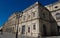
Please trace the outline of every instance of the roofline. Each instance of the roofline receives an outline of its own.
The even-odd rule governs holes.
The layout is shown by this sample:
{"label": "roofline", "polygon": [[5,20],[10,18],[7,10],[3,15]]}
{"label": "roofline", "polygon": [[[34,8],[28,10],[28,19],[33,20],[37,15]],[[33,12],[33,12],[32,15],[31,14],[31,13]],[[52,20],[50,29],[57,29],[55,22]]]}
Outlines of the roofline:
{"label": "roofline", "polygon": [[60,1],[56,1],[58,2],[55,2],[51,4],[45,5],[45,7],[53,5],[60,3]]}
{"label": "roofline", "polygon": [[40,4],[38,1],[28,7],[21,12],[25,12],[31,8],[38,4]]}

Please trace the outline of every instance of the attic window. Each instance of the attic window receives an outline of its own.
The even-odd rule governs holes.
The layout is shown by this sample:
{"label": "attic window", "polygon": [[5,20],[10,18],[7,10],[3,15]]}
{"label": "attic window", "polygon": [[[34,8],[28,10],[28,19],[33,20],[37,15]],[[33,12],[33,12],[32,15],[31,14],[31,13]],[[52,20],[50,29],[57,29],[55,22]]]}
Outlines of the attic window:
{"label": "attic window", "polygon": [[55,8],[58,8],[58,6],[55,6]]}

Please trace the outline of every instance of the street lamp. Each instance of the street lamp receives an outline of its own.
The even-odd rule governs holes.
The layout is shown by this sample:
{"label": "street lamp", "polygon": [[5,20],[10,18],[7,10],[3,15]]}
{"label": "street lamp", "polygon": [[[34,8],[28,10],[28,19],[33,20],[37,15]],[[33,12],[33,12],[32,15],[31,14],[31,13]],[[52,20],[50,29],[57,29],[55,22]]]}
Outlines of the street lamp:
{"label": "street lamp", "polygon": [[17,24],[16,34],[16,38],[18,38],[18,32],[19,22],[19,18],[22,17],[23,11],[20,15],[19,11],[18,13],[14,13],[16,14],[16,18],[18,23]]}
{"label": "street lamp", "polygon": [[16,13],[17,25],[16,34],[16,38],[18,38],[18,32],[19,22],[20,14],[18,13]]}

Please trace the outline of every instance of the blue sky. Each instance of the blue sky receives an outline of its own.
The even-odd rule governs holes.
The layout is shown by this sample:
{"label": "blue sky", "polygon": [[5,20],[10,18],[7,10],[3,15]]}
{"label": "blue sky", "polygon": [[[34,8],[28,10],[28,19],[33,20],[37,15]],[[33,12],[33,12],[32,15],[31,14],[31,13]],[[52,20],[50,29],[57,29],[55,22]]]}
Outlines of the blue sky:
{"label": "blue sky", "polygon": [[47,5],[55,2],[59,0],[0,0],[0,26],[1,26],[6,22],[10,15],[14,13],[16,11],[21,11],[28,7],[37,1],[38,1],[43,5]]}

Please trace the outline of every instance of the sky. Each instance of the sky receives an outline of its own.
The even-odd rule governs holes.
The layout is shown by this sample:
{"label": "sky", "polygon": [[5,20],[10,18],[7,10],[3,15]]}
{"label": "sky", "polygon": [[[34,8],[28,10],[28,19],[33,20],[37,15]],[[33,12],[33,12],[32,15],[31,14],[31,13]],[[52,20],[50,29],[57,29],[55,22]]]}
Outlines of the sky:
{"label": "sky", "polygon": [[1,26],[8,20],[9,16],[13,14],[14,12],[18,11],[22,11],[37,1],[40,1],[38,2],[45,6],[46,5],[53,3],[59,0],[0,0],[0,26]]}

